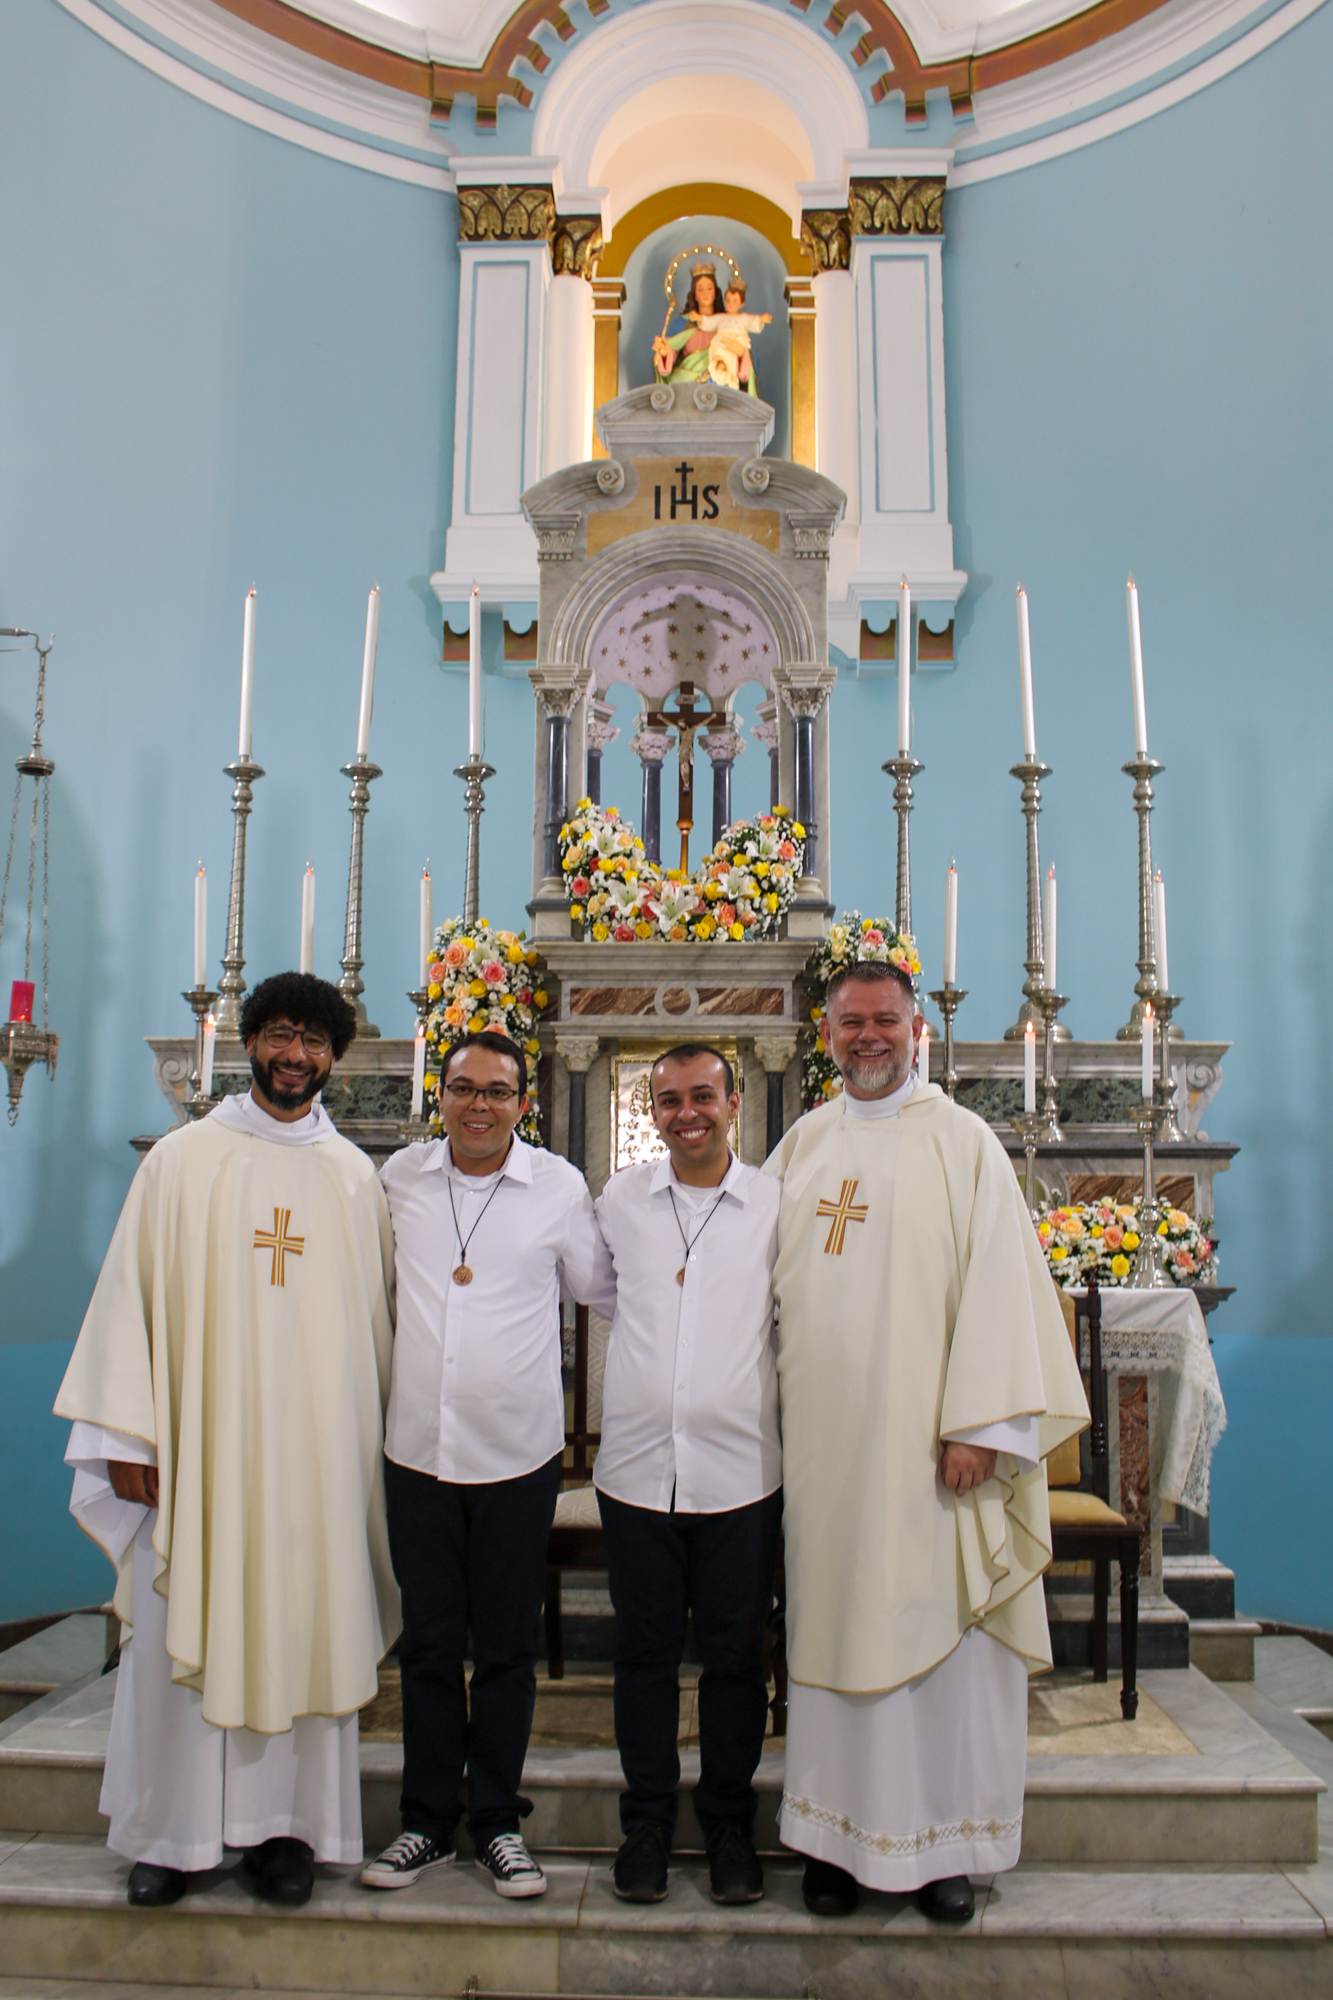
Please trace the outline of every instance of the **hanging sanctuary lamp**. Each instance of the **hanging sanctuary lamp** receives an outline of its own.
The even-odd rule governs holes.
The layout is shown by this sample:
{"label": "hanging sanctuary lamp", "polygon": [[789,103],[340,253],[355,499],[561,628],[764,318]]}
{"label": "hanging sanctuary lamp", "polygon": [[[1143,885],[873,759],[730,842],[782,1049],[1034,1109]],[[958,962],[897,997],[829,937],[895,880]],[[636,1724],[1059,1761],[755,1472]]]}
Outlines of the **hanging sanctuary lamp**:
{"label": "hanging sanctuary lamp", "polygon": [[[17,775],[0,900],[0,944],[2,940],[25,780],[32,779],[33,791],[29,822],[27,899],[23,975],[12,982],[9,1018],[0,1028],[0,1059],[8,1078],[8,1116],[11,1126],[17,1122],[20,1095],[27,1070],[36,1062],[44,1063],[49,1076],[54,1076],[59,1038],[49,1030],[49,780],[56,766],[43,752],[41,740],[44,717],[46,664],[55,636],[43,647],[37,634],[17,628],[0,628],[0,638],[32,641],[39,657],[33,739],[29,752],[15,761]],[[35,983],[31,976],[40,816],[41,864],[41,1027],[34,1021]]]}

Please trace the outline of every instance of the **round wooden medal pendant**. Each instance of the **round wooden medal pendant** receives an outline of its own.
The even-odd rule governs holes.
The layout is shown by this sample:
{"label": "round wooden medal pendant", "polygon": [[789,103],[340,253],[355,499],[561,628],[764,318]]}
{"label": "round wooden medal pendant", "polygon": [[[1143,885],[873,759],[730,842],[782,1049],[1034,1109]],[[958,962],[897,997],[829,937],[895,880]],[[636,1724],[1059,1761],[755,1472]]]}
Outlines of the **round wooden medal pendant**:
{"label": "round wooden medal pendant", "polygon": [[676,1278],[678,1285],[683,1286],[685,1281],[686,1272],[684,1266],[677,1271]]}
{"label": "round wooden medal pendant", "polygon": [[474,1274],[466,1263],[461,1263],[452,1271],[452,1278],[455,1285],[466,1286],[472,1282]]}

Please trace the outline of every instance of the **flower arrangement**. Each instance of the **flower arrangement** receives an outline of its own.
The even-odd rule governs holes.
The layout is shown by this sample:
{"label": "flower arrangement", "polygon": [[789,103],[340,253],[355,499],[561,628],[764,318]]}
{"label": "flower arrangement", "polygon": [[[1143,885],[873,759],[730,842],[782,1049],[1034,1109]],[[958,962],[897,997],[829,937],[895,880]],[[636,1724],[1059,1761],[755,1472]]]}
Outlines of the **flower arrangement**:
{"label": "flower arrangement", "polygon": [[[1102,1201],[1047,1206],[1037,1221],[1037,1235],[1051,1273],[1064,1290],[1082,1286],[1092,1274],[1102,1288],[1125,1285],[1131,1277],[1142,1238],[1139,1205]],[[1217,1266],[1215,1247],[1211,1239],[1211,1218],[1200,1224],[1180,1210],[1168,1209],[1156,1232],[1163,1241],[1163,1268],[1168,1279],[1179,1286],[1213,1282]]]}
{"label": "flower arrangement", "polygon": [[615,808],[602,809],[584,798],[558,833],[561,866],[572,916],[587,940],[624,943],[661,939],[676,942],[744,942],[776,936],[795,896],[804,859],[804,829],[785,808],[731,825],[689,878],[646,860],[642,842]]}
{"label": "flower arrangement", "polygon": [[[425,1092],[430,1102],[438,1089],[441,1054],[460,1037],[489,1029],[507,1035],[526,1051],[528,1107],[517,1129],[521,1138],[534,1145],[542,1144],[536,1108],[537,1058],[536,1018],[550,1002],[541,984],[538,954],[524,946],[524,933],[492,928],[484,918],[469,927],[459,918],[452,918],[437,926],[428,970]],[[438,1137],[441,1127],[436,1103],[430,1113],[431,1134]]]}
{"label": "flower arrangement", "polygon": [[893,964],[905,970],[915,982],[922,970],[913,937],[898,932],[891,921],[875,917],[863,918],[859,911],[850,911],[832,926],[807,965],[806,974],[812,997],[811,1028],[807,1035],[802,1070],[802,1096],[806,1104],[816,1104],[839,1095],[843,1081],[833,1062],[826,1039],[825,1010],[828,987],[835,974],[850,964],[868,962]]}

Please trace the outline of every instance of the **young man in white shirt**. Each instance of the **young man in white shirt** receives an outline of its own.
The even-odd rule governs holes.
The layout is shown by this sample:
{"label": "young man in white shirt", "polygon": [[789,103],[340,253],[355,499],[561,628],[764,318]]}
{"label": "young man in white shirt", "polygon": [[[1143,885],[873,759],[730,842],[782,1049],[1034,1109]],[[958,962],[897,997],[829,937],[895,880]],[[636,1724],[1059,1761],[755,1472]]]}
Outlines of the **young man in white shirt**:
{"label": "young man in white shirt", "polygon": [[[564,1423],[560,1327],[561,1295],[613,1310],[614,1276],[583,1176],[565,1160],[520,1140],[515,1129],[526,1107],[524,1053],[506,1036],[487,1030],[449,1048],[442,1065],[440,1097],[444,1139],[399,1150],[381,1170],[395,1237],[397,1329],[385,1445],[390,1548],[403,1602],[402,1673],[404,1739],[403,1832],[361,1875],[370,1888],[407,1887],[427,1869],[452,1862],[464,1769],[468,1780],[468,1825],[479,1865],[502,1897],[540,1896],[548,1885],[518,1831],[528,1805],[518,1795],[534,1711],[536,1640],[545,1587],[547,1543],[561,1481]],[[463,1671],[470,1629],[473,1669],[469,1692]]]}
{"label": "young man in white shirt", "polygon": [[596,1209],[616,1267],[617,1298],[604,1376],[602,1438],[595,1469],[617,1628],[614,1699],[616,1732],[627,1788],[620,1799],[623,1842],[613,1869],[616,1894],[639,1903],[665,1898],[679,1784],[679,1669],[690,1615],[702,1668],[698,1691],[701,1773],[693,1804],[706,1838],[712,1896],[727,1905],[755,1901],[763,1895],[763,1873],[752,1841],[756,1801],[752,1780],[762,1752],[768,1703],[763,1648],[781,1518],[781,1462],[771,1283],[779,1206],[771,1181],[733,1157],[727,1137],[740,1105],[730,1065],[706,1045],[685,1043],[660,1058],[649,1075],[653,1115],[668,1157],[627,1168],[609,1180]]}

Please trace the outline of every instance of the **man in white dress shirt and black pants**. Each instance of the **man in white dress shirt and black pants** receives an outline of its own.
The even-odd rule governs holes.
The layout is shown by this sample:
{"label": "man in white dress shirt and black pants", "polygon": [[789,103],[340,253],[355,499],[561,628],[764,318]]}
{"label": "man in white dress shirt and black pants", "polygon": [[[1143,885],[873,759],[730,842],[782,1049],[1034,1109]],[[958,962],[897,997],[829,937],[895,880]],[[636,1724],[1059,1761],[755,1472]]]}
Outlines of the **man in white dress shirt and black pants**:
{"label": "man in white dress shirt and black pants", "polygon": [[[401,1836],[361,1873],[374,1888],[406,1887],[429,1868],[452,1862],[464,1767],[468,1778],[468,1824],[478,1863],[503,1897],[539,1896],[548,1885],[521,1838],[519,1787],[534,1713],[536,1642],[545,1587],[547,1543],[560,1484],[565,1431],[560,1329],[561,1295],[612,1311],[615,1279],[583,1176],[565,1160],[521,1141],[515,1129],[526,1106],[524,1055],[509,1038],[488,1030],[450,1048],[441,1067],[442,1140],[403,1148],[381,1170],[395,1236],[397,1328],[385,1447],[390,1548],[403,1603],[402,1674],[404,1745]],[[470,1629],[473,1666],[469,1698],[464,1668]]]}
{"label": "man in white dress shirt and black pants", "polygon": [[751,1782],[762,1752],[768,1706],[762,1635],[770,1607],[782,1510],[781,1460],[771,1284],[780,1197],[776,1184],[731,1155],[727,1136],[740,1104],[729,1063],[707,1046],[686,1043],[660,1058],[650,1074],[653,1114],[669,1155],[613,1175],[596,1207],[616,1267],[617,1301],[605,1368],[601,1441],[595,1468],[617,1632],[614,1695],[616,1734],[626,1783],[620,1806],[623,1843],[613,1868],[616,1893],[636,1903],[665,1898],[679,1784],[679,1672],[690,1614],[702,1669],[698,1691],[701,1774],[693,1805],[706,1838],[713,1898],[728,1905],[758,1900],[764,1877],[752,1840],[757,1799]]}

